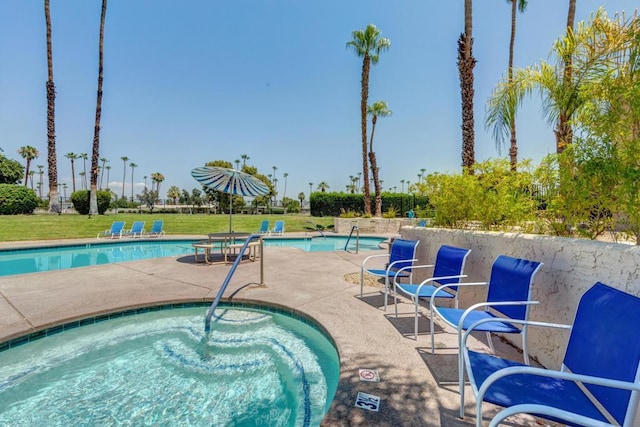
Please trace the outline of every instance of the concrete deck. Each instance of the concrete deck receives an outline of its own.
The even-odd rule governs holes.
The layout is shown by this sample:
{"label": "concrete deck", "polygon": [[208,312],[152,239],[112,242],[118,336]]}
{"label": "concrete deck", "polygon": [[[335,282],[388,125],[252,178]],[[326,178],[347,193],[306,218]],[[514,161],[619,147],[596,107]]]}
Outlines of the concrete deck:
{"label": "concrete deck", "polygon": [[[341,359],[341,372],[337,393],[323,424],[329,426],[442,426],[449,427],[474,425],[475,401],[468,386],[464,420],[458,417],[459,400],[456,360],[456,335],[453,329],[437,325],[435,355],[430,352],[428,317],[422,316],[418,341],[413,340],[413,305],[405,299],[399,306],[399,319],[393,317],[393,305],[383,312],[383,298],[379,288],[365,287],[364,297],[360,298],[360,286],[344,281],[345,274],[359,272],[360,262],[373,251],[357,253],[329,252],[308,253],[294,248],[266,247],[264,253],[265,286],[246,285],[260,281],[260,262],[242,262],[229,286],[225,296],[233,295],[233,300],[251,300],[287,306],[313,317],[329,331],[337,345]],[[230,266],[195,263],[193,255],[174,258],[162,258],[32,274],[0,277],[0,342],[62,323],[98,314],[160,303],[213,300]],[[379,413],[353,407],[359,391],[382,397]],[[379,383],[359,382],[359,368],[378,369],[381,379]],[[499,353],[510,352],[518,357],[514,349],[494,339]],[[510,425],[537,425],[534,420],[525,417]],[[27,242],[0,244],[0,248],[28,246]],[[486,405],[485,415],[495,413],[497,409]],[[171,236],[162,238],[198,238],[202,236]],[[474,340],[474,346],[485,347],[483,342]],[[64,243],[88,243],[87,239]]]}

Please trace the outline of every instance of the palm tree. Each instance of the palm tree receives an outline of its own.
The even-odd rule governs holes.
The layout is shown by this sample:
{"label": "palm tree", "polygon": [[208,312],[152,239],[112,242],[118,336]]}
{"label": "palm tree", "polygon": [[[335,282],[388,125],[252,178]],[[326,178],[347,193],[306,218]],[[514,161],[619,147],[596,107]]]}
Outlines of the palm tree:
{"label": "palm tree", "polygon": [[86,161],[88,158],[88,154],[86,153],[82,153],[78,155],[83,161],[83,167],[84,175],[83,173],[84,178],[82,184],[82,189],[88,189],[88,186],[86,180]]}
{"label": "palm tree", "polygon": [[381,186],[379,179],[379,170],[375,153],[373,150],[373,142],[377,117],[387,117],[392,115],[392,111],[388,108],[386,101],[377,101],[367,107],[367,113],[372,116],[372,130],[371,134],[368,154],[374,183],[375,197],[375,217],[382,217]]}
{"label": "palm tree", "polygon": [[18,152],[22,158],[24,158],[26,162],[25,171],[25,177],[24,184],[27,188],[31,161],[39,157],[39,151],[33,146],[28,145],[18,148]]}
{"label": "palm tree", "polygon": [[127,162],[129,159],[128,157],[124,156],[120,158],[124,163],[123,172],[122,191],[122,196],[123,200],[125,196],[125,182],[126,176]]}
{"label": "palm tree", "polygon": [[132,162],[128,165],[130,166],[132,170],[131,175],[131,200],[133,203],[134,199],[134,167],[135,169],[138,165]]}
{"label": "palm tree", "polygon": [[239,167],[240,161],[241,160],[237,159],[234,161],[236,164],[236,170],[239,170]]}
{"label": "palm tree", "polygon": [[[156,191],[159,197],[160,191],[160,183],[165,179],[164,175],[158,172],[156,172],[151,174],[151,178],[152,182],[156,184]],[[152,192],[153,190],[153,184],[152,186]]]}
{"label": "palm tree", "polygon": [[144,175],[146,176],[143,176],[144,182],[144,187],[146,190],[147,186],[147,180],[148,176]]}
{"label": "palm tree", "polygon": [[[99,39],[99,48],[98,83],[96,105],[96,111],[94,127],[94,135],[92,151],[91,174],[90,207],[89,215],[98,214],[97,201],[97,180],[100,145],[100,141],[99,137],[100,131],[101,112],[103,77],[103,56],[104,34],[104,27],[106,12],[107,0],[102,0]],[[124,188],[124,180],[123,182],[123,190]]]}
{"label": "palm tree", "polygon": [[246,161],[250,159],[250,158],[247,154],[243,154],[240,156],[243,161],[243,166],[247,165],[246,164]]}
{"label": "palm tree", "polygon": [[39,170],[39,185],[38,187],[39,191],[39,196],[41,200],[42,198],[42,194],[43,180],[44,170],[43,172],[44,165],[37,165],[37,166]]}
{"label": "palm tree", "polygon": [[362,145],[362,161],[363,165],[362,169],[364,177],[364,215],[371,215],[371,210],[370,193],[368,171],[367,146],[367,107],[369,87],[369,73],[371,64],[375,64],[379,61],[379,53],[390,48],[391,43],[388,38],[380,37],[380,32],[375,25],[369,24],[365,30],[357,30],[352,32],[352,40],[346,43],[347,48],[352,48],[358,56],[363,58],[361,83],[361,123]]}
{"label": "palm tree", "polygon": [[168,197],[173,200],[173,204],[176,205],[181,195],[180,189],[176,186],[171,186],[168,191],[167,194]]}
{"label": "palm tree", "polygon": [[331,187],[324,181],[322,181],[322,182],[318,184],[317,189],[318,190],[322,192],[323,192],[327,191],[325,190]]}
{"label": "palm tree", "polygon": [[287,181],[288,173],[285,172],[283,175],[285,181],[284,182],[283,201],[286,196],[287,185]]}
{"label": "palm tree", "polygon": [[[79,172],[80,182],[83,183],[86,179],[86,173],[84,172]],[[84,185],[81,186],[84,187]],[[82,188],[83,190],[85,189],[83,188]]]}
{"label": "palm tree", "polygon": [[[510,84],[513,79],[513,64],[515,40],[517,16],[517,9],[522,13],[526,10],[527,4],[527,0],[506,0],[511,3],[511,32],[509,49],[508,80]],[[518,151],[517,148],[516,129],[515,114],[512,114],[510,122],[510,146],[509,153],[511,170],[515,172],[517,168],[517,155]]]}
{"label": "palm tree", "polygon": [[34,179],[35,171],[31,170],[30,172],[29,170],[29,177],[31,189],[34,190]]}
{"label": "palm tree", "polygon": [[111,166],[107,165],[106,167],[105,165],[105,168],[107,172],[107,180],[106,178],[107,184],[107,189],[109,189],[109,178]]}
{"label": "palm tree", "polygon": [[400,179],[401,185],[401,193],[404,193],[404,187],[405,181],[403,178],[401,181]]}
{"label": "palm tree", "polygon": [[310,188],[310,194],[309,199],[311,199],[311,196],[313,184],[312,182],[307,183],[309,184]]}
{"label": "palm tree", "polygon": [[72,183],[72,192],[76,192],[75,178],[75,174],[74,161],[79,158],[79,156],[72,152],[65,154],[65,157],[69,159],[71,163]]}
{"label": "palm tree", "polygon": [[48,161],[49,201],[49,213],[61,213],[60,198],[58,190],[58,182],[57,163],[55,133],[55,88],[53,72],[52,44],[51,29],[50,4],[50,0],[44,0],[46,28],[47,60],[48,78],[46,84],[47,108],[47,139]]}
{"label": "palm tree", "polygon": [[277,167],[276,166],[272,166],[273,172],[273,180],[274,184],[276,181],[276,177],[275,173],[277,169]]}
{"label": "palm tree", "polygon": [[103,183],[103,178],[105,167],[105,165],[108,161],[108,159],[104,157],[102,157],[99,159],[102,163],[102,166],[100,176],[100,183],[99,188],[101,189],[103,188],[102,181]]}
{"label": "palm tree", "polygon": [[473,164],[475,163],[474,142],[474,117],[473,113],[474,83],[474,75],[473,71],[476,61],[472,53],[473,40],[472,33],[472,0],[465,0],[465,32],[460,35],[458,42],[458,63],[461,91],[462,117],[462,165],[466,173],[473,173]]}
{"label": "palm tree", "polygon": [[305,199],[305,194],[304,192],[300,192],[298,195],[298,199],[300,200],[300,205],[302,208],[302,204]]}

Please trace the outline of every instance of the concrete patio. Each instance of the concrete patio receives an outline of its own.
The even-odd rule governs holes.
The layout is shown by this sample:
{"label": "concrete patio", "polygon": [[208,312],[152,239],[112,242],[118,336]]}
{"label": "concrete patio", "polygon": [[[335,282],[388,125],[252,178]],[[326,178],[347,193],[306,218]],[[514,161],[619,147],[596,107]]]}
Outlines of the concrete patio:
{"label": "concrete patio", "polygon": [[[331,334],[338,348],[341,359],[341,371],[337,393],[323,424],[329,426],[474,426],[475,402],[467,386],[466,419],[458,418],[459,400],[457,377],[457,355],[455,330],[436,325],[436,353],[431,355],[428,318],[422,317],[418,341],[413,340],[413,305],[405,299],[399,306],[400,317],[394,318],[392,304],[384,313],[382,295],[378,287],[365,287],[364,297],[360,298],[360,286],[344,280],[345,275],[358,272],[361,261],[373,252],[350,253],[345,251],[307,253],[295,248],[266,247],[263,254],[265,286],[259,286],[260,262],[242,262],[224,295],[233,297],[233,301],[250,300],[288,307],[313,317]],[[230,266],[195,263],[193,255],[174,258],[162,258],[32,274],[0,277],[0,342],[49,327],[94,315],[160,303],[213,300]],[[380,412],[368,411],[354,406],[358,392],[364,392],[381,397]],[[359,368],[378,369],[381,382],[361,382],[358,373]],[[518,350],[494,338],[498,352],[521,360]],[[531,418],[522,417],[511,425],[541,425]],[[0,244],[1,248],[24,247],[33,243]],[[162,239],[197,238],[201,236],[170,236]],[[64,243],[90,243],[96,240],[64,241]],[[474,340],[473,347],[486,347],[481,340]],[[498,410],[486,405],[485,416]]]}

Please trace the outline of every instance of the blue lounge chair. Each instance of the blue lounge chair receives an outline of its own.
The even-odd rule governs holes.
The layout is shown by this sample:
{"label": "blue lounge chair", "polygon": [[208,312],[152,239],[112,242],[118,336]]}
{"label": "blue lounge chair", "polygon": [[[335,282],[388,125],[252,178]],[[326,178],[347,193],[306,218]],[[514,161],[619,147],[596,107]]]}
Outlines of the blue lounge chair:
{"label": "blue lounge chair", "polygon": [[[392,244],[389,254],[376,255],[372,255],[364,259],[361,264],[360,285],[360,297],[363,298],[363,293],[364,277],[365,273],[371,275],[385,278],[384,295],[384,311],[387,307],[389,284],[391,279],[395,277],[400,278],[409,278],[410,283],[412,278],[412,269],[410,268],[416,260],[415,254],[419,241],[415,240],[395,239]],[[377,258],[387,258],[387,263],[384,268],[366,267],[369,263]],[[400,268],[404,271],[399,272]]]}
{"label": "blue lounge chair", "polygon": [[153,224],[152,222],[152,227],[148,235],[150,237],[158,237],[165,234],[165,232],[163,229],[163,220],[154,220]]}
{"label": "blue lounge chair", "polygon": [[270,221],[268,220],[263,220],[261,223],[260,229],[258,230],[256,234],[260,234],[264,235],[265,234],[269,234],[270,232],[269,225],[270,227]]}
{"label": "blue lounge chair", "polygon": [[284,221],[275,221],[273,231],[272,229],[271,234],[276,235],[283,235],[284,231]]}
{"label": "blue lounge chair", "polygon": [[[482,402],[486,401],[507,408],[499,413],[492,422],[492,426],[511,415],[518,413],[527,413],[570,425],[607,426],[619,425],[625,427],[633,426],[640,396],[640,298],[623,292],[598,282],[583,295],[578,306],[573,326],[527,321],[519,322],[535,326],[570,329],[569,340],[560,371],[528,366],[494,356],[473,351],[466,348],[466,340],[473,328],[483,326],[479,321],[471,326],[463,338],[464,360],[473,391],[477,397],[476,414],[476,426],[482,426]],[[461,417],[464,413],[464,396],[461,395]]]}
{"label": "blue lounge chair", "polygon": [[463,273],[465,261],[471,250],[446,245],[442,245],[438,251],[436,258],[435,264],[427,265],[414,265],[410,267],[405,267],[398,270],[398,274],[402,274],[405,269],[433,268],[433,272],[432,276],[418,284],[408,283],[409,284],[398,283],[397,276],[394,276],[394,293],[395,317],[398,318],[397,299],[398,293],[404,294],[412,299],[415,309],[415,314],[414,336],[417,341],[418,329],[419,303],[421,299],[431,301],[431,298],[439,298],[454,299],[454,308],[458,308],[458,303],[457,288],[455,284],[459,283],[461,278],[467,277]]}
{"label": "blue lounge chair", "polygon": [[112,239],[117,238],[121,238],[123,234],[125,225],[125,221],[114,221],[112,224],[110,229],[103,231],[98,233],[97,238],[108,237]]}
{"label": "blue lounge chair", "polygon": [[145,221],[134,221],[131,228],[126,233],[127,236],[133,238],[140,237],[144,234]]}

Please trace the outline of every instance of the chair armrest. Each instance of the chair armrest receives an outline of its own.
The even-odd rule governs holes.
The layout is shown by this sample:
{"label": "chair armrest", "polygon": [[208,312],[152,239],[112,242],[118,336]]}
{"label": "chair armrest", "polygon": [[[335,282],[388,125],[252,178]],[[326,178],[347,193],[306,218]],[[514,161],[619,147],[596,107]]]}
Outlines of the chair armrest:
{"label": "chair armrest", "polygon": [[[534,305],[539,304],[539,301],[502,301],[498,302],[483,302],[475,304],[466,309],[460,318],[458,326],[458,334],[462,334],[462,326],[467,316],[472,312],[478,308],[484,307],[503,306],[526,305]],[[487,322],[475,322],[478,324],[484,323],[488,323],[490,321],[501,321],[501,318],[492,318],[494,319],[487,320]],[[503,321],[511,323],[519,323],[512,319],[504,318]],[[474,324],[473,326],[478,326]]]}
{"label": "chair armrest", "polygon": [[447,288],[455,286],[457,287],[466,286],[487,286],[489,282],[470,282],[466,283],[448,284],[447,284],[439,286],[436,290],[432,296],[430,300],[430,308],[431,310],[435,310],[437,313],[437,308],[435,304],[436,297],[435,296],[439,291],[444,289]]}
{"label": "chair armrest", "polygon": [[431,268],[435,266],[434,264],[429,264],[427,265],[416,265],[403,267],[397,270],[395,275],[394,276],[394,286],[396,283],[396,279],[398,275],[402,272],[406,270],[410,270],[422,268]]}
{"label": "chair armrest", "polygon": [[367,257],[362,261],[361,266],[361,270],[362,270],[366,269],[364,267],[367,262],[371,259],[376,258],[387,257],[388,259],[389,255],[387,254],[378,254],[374,255],[371,255]]}
{"label": "chair armrest", "polygon": [[[567,324],[562,324],[536,321],[515,319],[504,319],[510,323],[532,326],[545,327],[551,328],[571,330],[573,325]],[[484,323],[494,322],[500,319],[490,318],[485,318],[487,319],[482,319],[472,324],[465,332],[463,336],[462,343],[465,349],[468,336],[471,334],[476,327]]]}
{"label": "chair armrest", "polygon": [[[387,275],[392,270],[393,266],[400,263],[411,262],[413,263],[414,262],[418,260],[415,258],[413,259],[404,259],[395,261],[391,263],[387,266]],[[409,269],[413,266],[407,266],[408,268],[406,269]],[[395,273],[394,277],[397,276],[398,272]]]}
{"label": "chair armrest", "polygon": [[[497,371],[487,377],[478,390],[476,410],[476,422],[481,421],[482,407],[483,398],[490,386],[496,381],[502,378],[510,375],[525,374],[534,375],[596,385],[605,387],[629,390],[640,391],[640,384],[600,377],[596,377],[587,375],[576,374],[569,372],[552,370],[528,366],[515,366],[504,368]],[[598,425],[596,424],[585,424],[588,425]],[[606,426],[607,424],[600,424]]]}
{"label": "chair armrest", "polygon": [[498,427],[501,422],[510,417],[517,414],[523,413],[547,416],[567,422],[588,427],[616,427],[612,424],[603,422],[570,412],[539,404],[519,404],[504,409],[494,416],[488,427]]}
{"label": "chair armrest", "polygon": [[[436,282],[440,280],[456,279],[465,278],[468,276],[463,274],[461,275],[444,276],[436,277],[432,277],[425,280],[419,284],[416,290],[416,294],[420,295],[419,294],[423,286],[427,285],[431,282]],[[438,286],[434,292],[433,296],[429,299],[431,300],[439,291],[450,287],[457,286],[457,284],[447,284]]]}

